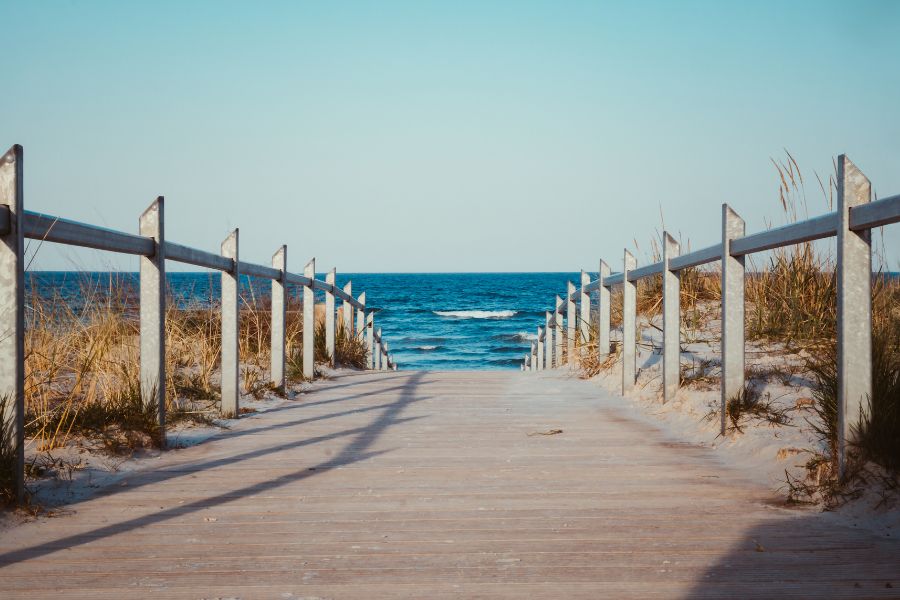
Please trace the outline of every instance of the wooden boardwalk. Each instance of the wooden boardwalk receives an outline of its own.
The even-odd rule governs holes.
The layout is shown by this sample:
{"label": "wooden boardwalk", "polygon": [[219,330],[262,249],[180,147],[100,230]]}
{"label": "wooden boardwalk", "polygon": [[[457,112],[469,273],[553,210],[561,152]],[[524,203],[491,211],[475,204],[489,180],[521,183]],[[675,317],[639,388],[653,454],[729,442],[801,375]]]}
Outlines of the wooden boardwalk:
{"label": "wooden boardwalk", "polygon": [[[836,524],[827,514],[783,508],[774,493],[754,484],[707,449],[678,442],[659,429],[630,419],[594,386],[553,373],[485,372],[431,373],[399,372],[352,375],[320,384],[320,389],[282,407],[244,419],[233,429],[200,446],[168,453],[146,469],[72,507],[71,515],[30,523],[2,532],[0,543],[0,598],[429,598],[745,598],[900,597],[900,545]],[[527,435],[562,428],[559,435]]]}

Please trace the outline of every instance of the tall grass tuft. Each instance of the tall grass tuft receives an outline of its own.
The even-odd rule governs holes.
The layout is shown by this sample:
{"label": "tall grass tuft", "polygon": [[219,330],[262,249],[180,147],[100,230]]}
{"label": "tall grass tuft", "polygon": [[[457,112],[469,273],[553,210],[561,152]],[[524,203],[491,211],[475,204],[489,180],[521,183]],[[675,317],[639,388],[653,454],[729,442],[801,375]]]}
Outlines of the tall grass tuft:
{"label": "tall grass tuft", "polygon": [[[746,333],[748,339],[768,340],[782,343],[789,347],[813,347],[834,338],[836,330],[836,281],[833,258],[830,251],[820,250],[812,241],[771,251],[767,267],[758,270],[752,261],[746,283],[747,322]],[[788,152],[783,160],[772,160],[779,177],[779,200],[784,221],[789,224],[809,217],[805,181],[797,163]],[[834,177],[829,177],[827,183],[816,176],[826,206],[830,211],[833,205]]]}
{"label": "tall grass tuft", "polygon": [[[335,345],[333,361],[335,366],[360,369],[366,369],[367,347],[364,340],[351,332],[347,332],[342,321],[337,324],[335,331]],[[326,345],[326,331],[324,322],[317,322],[314,339],[315,343],[315,361],[321,363],[331,363],[332,356],[328,353]]]}
{"label": "tall grass tuft", "polygon": [[873,356],[873,394],[858,433],[859,445],[865,457],[895,473],[900,473],[900,313],[900,285],[895,281],[891,284],[885,284],[885,279],[881,278],[874,303]]}
{"label": "tall grass tuft", "polygon": [[[128,438],[136,445],[156,444],[162,437],[150,408],[141,401],[137,383],[139,379],[139,301],[130,279],[115,273],[100,281],[85,276],[74,300],[56,294],[43,296],[35,283],[28,301],[26,329],[26,433],[35,440],[39,452],[63,446],[75,435]],[[186,302],[170,296],[166,316],[166,420],[172,424],[185,420],[207,423],[218,413],[221,348],[221,315],[218,297]],[[271,310],[268,298],[258,296],[252,286],[241,297],[239,349],[246,392],[258,395],[270,389],[268,382],[271,337],[270,324]],[[291,297],[287,308],[286,337],[288,356],[294,355],[302,337],[302,321],[299,301]]]}
{"label": "tall grass tuft", "polygon": [[[858,460],[870,461],[896,474],[900,473],[900,283],[883,276],[877,276],[873,297],[873,352],[873,394],[861,408],[859,422],[853,424],[855,442],[853,450]],[[827,459],[832,463],[836,460],[838,433],[838,390],[836,345],[832,342],[808,359],[808,367],[814,378],[813,390],[817,420],[810,423],[827,448]]]}
{"label": "tall grass tuft", "polygon": [[345,327],[342,326],[337,329],[335,339],[335,360],[338,365],[349,368],[361,369],[365,369],[367,365],[367,355],[368,349],[363,338],[347,331]]}
{"label": "tall grass tuft", "polygon": [[16,466],[17,462],[16,441],[13,420],[6,418],[7,408],[13,401],[9,396],[0,396],[0,506],[13,505],[17,499],[17,489]]}
{"label": "tall grass tuft", "polygon": [[64,445],[69,437],[79,429],[85,413],[114,399],[138,379],[139,349],[136,298],[134,292],[123,278],[113,275],[103,284],[84,280],[79,303],[68,303],[57,295],[42,299],[34,287],[28,308],[25,337],[25,389],[26,433],[37,441],[38,450],[47,450]]}

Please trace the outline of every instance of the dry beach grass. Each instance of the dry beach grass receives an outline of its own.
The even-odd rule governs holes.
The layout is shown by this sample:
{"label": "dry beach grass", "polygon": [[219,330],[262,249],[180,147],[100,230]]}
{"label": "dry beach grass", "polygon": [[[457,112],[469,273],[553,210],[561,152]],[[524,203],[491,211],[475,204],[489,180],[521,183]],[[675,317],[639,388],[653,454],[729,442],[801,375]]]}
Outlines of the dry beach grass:
{"label": "dry beach grass", "polygon": [[[868,483],[875,479],[882,488],[897,489],[900,472],[900,280],[881,274],[887,269],[884,255],[878,252],[879,267],[873,279],[873,394],[855,427],[857,432],[851,474],[845,481],[837,481],[835,464],[837,431],[836,318],[836,295],[833,251],[826,244],[806,243],[771,251],[761,266],[750,261],[745,283],[747,354],[747,386],[737,397],[729,399],[726,409],[730,435],[740,435],[753,424],[769,427],[799,427],[812,432],[816,440],[803,475],[786,473],[786,491],[796,501],[821,501],[830,506],[861,494]],[[681,275],[682,342],[682,394],[718,389],[719,302],[721,293],[717,263],[701,269],[689,269]],[[659,354],[658,337],[661,314],[661,280],[659,276],[641,281],[637,291],[638,329],[636,338],[646,351]],[[807,208],[804,180],[793,158],[788,153],[783,161],[774,161],[779,179],[779,200],[786,223],[806,218]],[[619,357],[615,343],[611,355],[599,356],[595,338],[582,343],[580,367],[581,375],[588,378],[607,373],[616,367]],[[793,388],[796,406],[774,401],[771,393],[761,391],[769,384],[779,385],[787,397]],[[614,327],[621,329],[621,291],[613,290],[611,318]],[[824,182],[817,177],[827,208],[832,211],[834,179]],[[660,234],[651,243],[651,261],[660,260]],[[718,408],[714,403],[706,418],[718,422]],[[799,397],[810,392],[813,398]]]}
{"label": "dry beach grass", "polygon": [[[50,452],[82,440],[98,443],[104,452],[126,455],[137,448],[158,447],[162,438],[156,418],[156,408],[142,401],[139,383],[139,329],[136,293],[125,276],[112,274],[101,282],[88,278],[82,279],[79,303],[66,302],[58,295],[41,295],[35,286],[28,301],[25,374],[26,437],[33,450],[25,470],[30,478],[43,476]],[[166,314],[166,420],[171,427],[185,421],[209,425],[218,416],[218,384],[221,343],[221,321],[218,302],[213,299],[181,306],[172,298]],[[284,394],[269,383],[270,345],[270,309],[267,298],[260,298],[252,288],[241,296],[239,349],[242,393],[258,398],[268,394]],[[302,354],[302,305],[294,298],[287,307],[286,350],[290,365],[298,365]],[[364,366],[365,342],[342,333],[337,336],[336,363],[357,368]],[[0,457],[0,501],[9,502],[12,498],[12,455]],[[324,307],[318,306],[316,343],[324,348]],[[302,381],[302,370],[288,368],[289,381]],[[9,423],[0,434],[12,435]]]}

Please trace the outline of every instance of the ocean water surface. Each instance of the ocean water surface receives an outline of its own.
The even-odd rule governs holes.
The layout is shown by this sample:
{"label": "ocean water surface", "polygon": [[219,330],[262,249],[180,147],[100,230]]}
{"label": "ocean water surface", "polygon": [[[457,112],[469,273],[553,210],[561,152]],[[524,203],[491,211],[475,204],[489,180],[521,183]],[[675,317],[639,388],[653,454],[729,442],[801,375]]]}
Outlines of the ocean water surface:
{"label": "ocean water surface", "polygon": [[[375,310],[375,326],[381,327],[395,359],[401,369],[518,369],[536,334],[536,328],[544,323],[544,312],[553,308],[554,295],[565,293],[567,281],[578,281],[579,273],[512,273],[346,274],[338,273],[337,283],[340,287],[352,279],[354,296],[365,290],[367,297],[367,306]],[[137,288],[137,275],[132,273],[31,272],[25,279],[40,295],[58,294],[68,302],[76,304],[80,301],[85,283],[102,291],[117,286]],[[220,276],[216,273],[176,273],[167,274],[170,291],[178,301],[185,304],[218,300],[220,293]],[[242,293],[262,297],[269,294],[270,282],[246,277],[242,281]],[[324,280],[324,273],[316,277]]]}

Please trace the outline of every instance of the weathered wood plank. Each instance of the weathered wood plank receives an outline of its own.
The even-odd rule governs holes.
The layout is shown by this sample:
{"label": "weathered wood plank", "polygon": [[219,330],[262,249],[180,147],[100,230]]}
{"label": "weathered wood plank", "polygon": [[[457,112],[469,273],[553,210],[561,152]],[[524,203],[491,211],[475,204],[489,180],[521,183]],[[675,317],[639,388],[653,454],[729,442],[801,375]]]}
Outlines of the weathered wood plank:
{"label": "weathered wood plank", "polygon": [[[813,511],[784,509],[775,494],[724,463],[710,449],[672,439],[665,431],[630,419],[594,386],[551,373],[396,373],[358,374],[316,384],[316,391],[271,412],[254,414],[206,444],[167,453],[150,468],[129,473],[94,497],[66,507],[71,514],[13,527],[0,537],[0,595],[4,598],[115,598],[148,595],[161,598],[276,598],[299,597],[435,598],[454,597],[531,598],[896,597],[898,543],[844,527]],[[561,428],[559,435],[532,435]]]}

